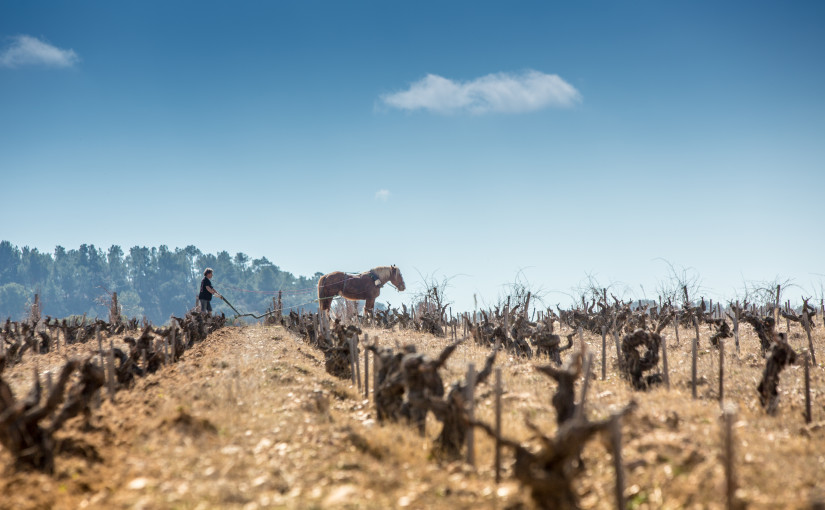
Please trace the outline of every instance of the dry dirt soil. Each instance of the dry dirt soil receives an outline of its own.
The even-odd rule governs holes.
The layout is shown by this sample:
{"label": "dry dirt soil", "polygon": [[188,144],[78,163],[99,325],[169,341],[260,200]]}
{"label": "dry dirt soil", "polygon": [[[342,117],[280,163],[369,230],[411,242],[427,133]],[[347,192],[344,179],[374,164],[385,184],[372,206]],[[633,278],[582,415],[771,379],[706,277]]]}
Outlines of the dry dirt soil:
{"label": "dry dirt soil", "polygon": [[[476,434],[476,466],[435,460],[429,453],[440,425],[430,416],[424,438],[404,424],[377,425],[373,405],[350,382],[325,374],[322,354],[280,326],[225,327],[186,353],[182,361],[137,381],[132,388],[118,392],[113,403],[105,393],[90,425],[76,417],[57,433],[56,473],[16,472],[7,451],[0,450],[0,509],[56,508],[237,509],[278,508],[451,508],[533,508],[528,493],[511,478],[512,451],[503,451],[503,482],[494,483],[494,444],[479,430]],[[585,334],[584,341],[596,357],[586,410],[590,419],[603,418],[635,398],[639,408],[623,420],[623,462],[626,474],[625,494],[628,508],[725,508],[722,456],[722,424],[718,392],[718,352],[710,347],[705,329],[700,342],[698,399],[692,399],[690,384],[690,340],[677,342],[672,328],[667,332],[671,387],[636,393],[616,373],[615,348],[607,350],[607,379],[601,380],[601,337]],[[739,356],[730,340],[726,346],[726,396],[737,408],[734,427],[737,498],[748,508],[809,508],[825,483],[825,373],[822,362],[812,369],[813,423],[805,424],[803,367],[791,366],[781,373],[779,413],[768,417],[758,402],[756,389],[764,364],[755,334],[745,325]],[[500,354],[496,364],[503,372],[503,435],[536,446],[524,420],[528,417],[549,436],[555,432],[555,415],[550,402],[556,383],[533,369],[536,362]],[[583,454],[585,469],[575,484],[582,508],[615,509],[612,459],[604,439],[589,442]],[[66,356],[84,356],[94,347],[89,343],[63,352],[32,356],[3,373],[19,397],[29,390],[33,372],[55,371]],[[449,340],[419,333],[365,329],[371,341],[386,345],[415,343],[420,351],[436,356]],[[482,366],[487,350],[466,342],[450,358],[443,375],[447,385],[463,377],[469,362]],[[493,424],[494,393],[489,383],[477,387],[477,417]],[[791,344],[799,351],[808,340],[791,326]],[[825,359],[825,336],[819,326],[814,342]]]}

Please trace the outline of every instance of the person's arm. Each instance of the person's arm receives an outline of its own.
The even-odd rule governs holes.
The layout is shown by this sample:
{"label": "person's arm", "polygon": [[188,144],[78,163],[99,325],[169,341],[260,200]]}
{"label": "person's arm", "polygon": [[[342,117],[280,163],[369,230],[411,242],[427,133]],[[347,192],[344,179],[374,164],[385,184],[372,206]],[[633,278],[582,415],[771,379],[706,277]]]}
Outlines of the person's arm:
{"label": "person's arm", "polygon": [[216,296],[222,299],[222,296],[214,289],[210,286],[206,286],[207,291]]}

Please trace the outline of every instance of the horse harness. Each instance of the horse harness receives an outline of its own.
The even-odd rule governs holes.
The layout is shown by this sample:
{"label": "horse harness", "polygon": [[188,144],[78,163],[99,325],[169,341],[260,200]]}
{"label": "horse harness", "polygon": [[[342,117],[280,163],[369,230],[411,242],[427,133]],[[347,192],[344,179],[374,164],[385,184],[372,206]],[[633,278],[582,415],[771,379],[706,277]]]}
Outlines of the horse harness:
{"label": "horse harness", "polygon": [[380,288],[387,282],[382,282],[378,274],[372,270],[368,271],[368,275],[373,281],[375,286]]}

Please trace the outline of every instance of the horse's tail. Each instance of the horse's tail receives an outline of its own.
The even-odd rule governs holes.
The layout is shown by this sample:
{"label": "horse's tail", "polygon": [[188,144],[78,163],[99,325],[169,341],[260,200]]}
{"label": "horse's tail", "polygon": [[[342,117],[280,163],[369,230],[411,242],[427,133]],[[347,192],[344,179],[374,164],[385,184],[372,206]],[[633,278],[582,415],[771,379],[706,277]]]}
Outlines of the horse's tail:
{"label": "horse's tail", "polygon": [[328,296],[324,289],[326,285],[325,282],[327,278],[327,275],[324,275],[319,278],[317,289],[318,299],[318,304],[319,310],[324,311],[329,309],[330,305],[330,301]]}
{"label": "horse's tail", "polygon": [[323,296],[322,295],[322,289],[323,289],[325,284],[324,284],[326,277],[326,275],[324,275],[319,278],[317,286],[317,292],[319,301]]}

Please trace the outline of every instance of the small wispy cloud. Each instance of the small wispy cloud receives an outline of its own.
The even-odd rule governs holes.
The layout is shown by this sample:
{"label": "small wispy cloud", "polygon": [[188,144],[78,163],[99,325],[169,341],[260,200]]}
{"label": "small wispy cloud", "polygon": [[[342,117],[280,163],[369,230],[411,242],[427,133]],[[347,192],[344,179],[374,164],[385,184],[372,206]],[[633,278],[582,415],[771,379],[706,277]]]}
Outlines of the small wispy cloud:
{"label": "small wispy cloud", "polygon": [[466,82],[455,81],[436,75],[430,74],[413,84],[406,90],[381,96],[380,101],[390,107],[405,110],[427,110],[442,114],[466,112],[475,114],[494,113],[526,113],[550,107],[570,107],[581,101],[581,94],[571,85],[557,75],[546,74],[532,69],[519,74],[501,73],[491,74]]}
{"label": "small wispy cloud", "polygon": [[0,50],[0,67],[15,68],[23,66],[39,66],[64,68],[71,67],[81,60],[72,49],[67,50],[61,49],[34,37],[26,35],[11,36],[11,43]]}
{"label": "small wispy cloud", "polygon": [[390,195],[390,191],[385,189],[381,189],[375,193],[375,199],[385,202],[389,199]]}

